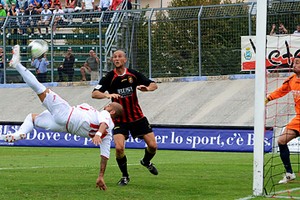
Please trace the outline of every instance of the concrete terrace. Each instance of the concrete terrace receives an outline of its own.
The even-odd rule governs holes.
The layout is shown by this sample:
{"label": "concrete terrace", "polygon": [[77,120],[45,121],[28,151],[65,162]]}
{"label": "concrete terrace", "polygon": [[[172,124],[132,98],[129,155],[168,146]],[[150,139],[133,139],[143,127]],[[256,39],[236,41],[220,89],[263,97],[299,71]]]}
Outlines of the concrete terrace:
{"label": "concrete terrace", "polygon": [[[174,78],[156,79],[159,89],[153,92],[138,92],[139,100],[144,113],[152,124],[185,125],[225,126],[254,126],[254,98],[255,82],[254,75],[237,75],[235,76],[203,77]],[[0,85],[0,103],[1,107],[0,122],[22,122],[28,113],[38,113],[45,110],[34,92],[24,84],[16,84],[8,85]],[[46,85],[59,94],[72,105],[76,105],[84,102],[90,104],[96,108],[100,108],[107,104],[110,100],[97,100],[91,98],[91,93],[97,82],[75,82],[73,83],[55,83]],[[290,105],[283,106],[282,111],[288,107],[293,109]],[[275,85],[269,87],[278,87]]]}

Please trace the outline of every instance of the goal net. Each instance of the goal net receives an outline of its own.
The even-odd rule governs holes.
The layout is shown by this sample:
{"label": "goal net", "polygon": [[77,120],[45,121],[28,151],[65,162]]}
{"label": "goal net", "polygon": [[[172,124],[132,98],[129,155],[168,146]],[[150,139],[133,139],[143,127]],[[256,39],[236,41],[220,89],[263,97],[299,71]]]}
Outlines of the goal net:
{"label": "goal net", "polygon": [[[279,19],[283,16],[277,14],[267,19],[267,13],[273,6],[266,0],[261,0],[257,2],[257,12],[256,37],[250,40],[253,49],[256,50],[255,87],[255,102],[254,139],[255,143],[254,148],[254,156],[253,195],[258,196],[263,195],[274,198],[300,199],[300,180],[299,167],[300,159],[299,155],[300,149],[300,139],[297,138],[288,143],[290,154],[290,158],[293,170],[297,177],[296,179],[286,184],[278,184],[283,177],[285,170],[281,160],[277,140],[287,124],[295,117],[294,102],[293,94],[300,92],[300,91],[293,91],[281,98],[270,102],[265,106],[263,102],[265,97],[280,86],[289,76],[293,74],[292,67],[292,63],[294,56],[300,54],[300,35],[286,34],[278,34],[280,24],[289,19]],[[273,136],[266,141],[272,143],[272,149],[269,151],[264,150],[265,134],[269,130],[273,131]],[[273,36],[266,36],[266,30],[269,35],[271,28],[266,25],[272,26],[272,23],[276,23],[277,31]],[[287,18],[293,19],[290,14]],[[289,33],[294,33],[291,29]]]}
{"label": "goal net", "polygon": [[[273,131],[273,138],[271,138],[273,144],[271,152],[266,153],[264,156],[264,189],[266,195],[279,198],[288,197],[295,199],[296,196],[300,199],[300,183],[297,179],[287,184],[280,184],[278,183],[283,177],[285,170],[280,157],[277,141],[282,132],[286,126],[295,116],[294,102],[293,93],[298,91],[292,91],[283,97],[268,103],[265,108],[265,124],[266,130],[271,129],[266,127],[271,127]],[[289,76],[293,74],[292,67],[293,56],[297,51],[300,46],[299,36],[289,35],[275,35],[268,37],[267,48],[267,57],[269,57],[272,62],[277,63],[270,68],[266,68],[266,96],[282,85],[288,78]],[[290,160],[295,174],[299,177],[299,159],[300,145],[298,138],[289,141],[288,145],[290,152]],[[274,57],[269,54],[275,53],[279,52],[279,56]]]}

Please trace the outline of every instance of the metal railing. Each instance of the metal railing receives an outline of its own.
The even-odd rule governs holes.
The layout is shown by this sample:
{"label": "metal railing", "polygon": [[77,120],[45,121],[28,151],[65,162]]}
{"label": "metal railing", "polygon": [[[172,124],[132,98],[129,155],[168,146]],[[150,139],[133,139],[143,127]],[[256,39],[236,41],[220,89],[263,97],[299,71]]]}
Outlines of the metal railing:
{"label": "metal railing", "polygon": [[[124,12],[114,12],[113,15],[112,19],[111,17],[111,22],[109,25],[105,34],[104,54],[104,61],[103,59],[104,67],[103,71],[108,71],[108,66],[107,62],[110,56],[111,57],[112,55],[112,51],[116,49],[112,49],[113,45],[116,44],[118,37],[119,31],[123,22],[123,21],[125,14]],[[127,7],[127,1],[124,1],[124,3],[120,5],[118,10],[120,10],[123,6]]]}

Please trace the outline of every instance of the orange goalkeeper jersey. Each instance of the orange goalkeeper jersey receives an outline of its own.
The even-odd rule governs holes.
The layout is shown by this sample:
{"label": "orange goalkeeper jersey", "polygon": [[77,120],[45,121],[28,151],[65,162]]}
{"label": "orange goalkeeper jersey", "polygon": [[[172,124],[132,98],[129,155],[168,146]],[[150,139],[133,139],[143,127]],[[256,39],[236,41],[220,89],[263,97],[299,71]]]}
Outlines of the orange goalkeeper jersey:
{"label": "orange goalkeeper jersey", "polygon": [[283,82],[282,86],[277,89],[270,94],[268,96],[268,100],[274,100],[279,98],[282,97],[290,92],[292,93],[295,105],[296,116],[287,126],[287,128],[291,129],[296,130],[299,132],[300,132],[300,89],[300,78],[297,78],[296,74],[294,74],[289,77]]}

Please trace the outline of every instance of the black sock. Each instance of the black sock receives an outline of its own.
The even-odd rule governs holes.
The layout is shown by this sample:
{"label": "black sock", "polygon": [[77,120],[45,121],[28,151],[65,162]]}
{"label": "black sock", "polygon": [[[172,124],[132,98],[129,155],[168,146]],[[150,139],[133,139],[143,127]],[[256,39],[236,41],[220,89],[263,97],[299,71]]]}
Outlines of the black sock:
{"label": "black sock", "polygon": [[149,152],[147,148],[145,148],[145,154],[143,160],[144,165],[146,165],[146,166],[150,164],[150,160],[155,156],[156,152],[152,153]]}
{"label": "black sock", "polygon": [[280,154],[281,159],[285,168],[286,172],[291,173],[293,173],[292,167],[290,161],[290,154],[289,149],[287,145],[287,144],[283,145],[277,145],[279,146]]}
{"label": "black sock", "polygon": [[129,177],[129,175],[127,169],[127,158],[125,154],[124,157],[120,159],[116,158],[116,160],[118,164],[119,168],[122,173],[122,176],[125,177]]}

